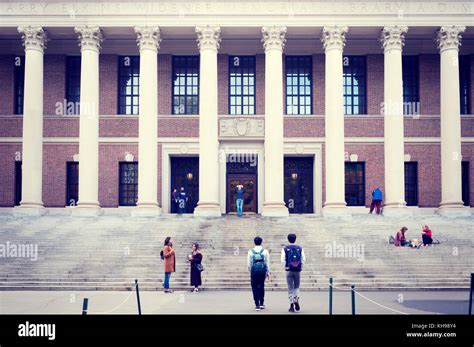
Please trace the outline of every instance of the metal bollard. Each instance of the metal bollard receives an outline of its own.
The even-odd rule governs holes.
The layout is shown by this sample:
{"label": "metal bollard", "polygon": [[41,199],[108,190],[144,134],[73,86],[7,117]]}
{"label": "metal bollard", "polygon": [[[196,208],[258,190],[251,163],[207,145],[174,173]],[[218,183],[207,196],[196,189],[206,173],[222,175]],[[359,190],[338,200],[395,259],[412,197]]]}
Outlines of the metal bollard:
{"label": "metal bollard", "polygon": [[138,310],[139,315],[141,315],[141,308],[139,292],[138,281],[139,280],[135,279],[136,291],[137,300]]}
{"label": "metal bollard", "polygon": [[332,315],[333,309],[333,277],[329,278],[329,315]]}
{"label": "metal bollard", "polygon": [[88,298],[84,298],[83,301],[82,315],[87,315],[88,305]]}
{"label": "metal bollard", "polygon": [[351,287],[351,294],[352,310],[352,315],[355,315],[355,288],[354,290],[355,286],[353,284]]}

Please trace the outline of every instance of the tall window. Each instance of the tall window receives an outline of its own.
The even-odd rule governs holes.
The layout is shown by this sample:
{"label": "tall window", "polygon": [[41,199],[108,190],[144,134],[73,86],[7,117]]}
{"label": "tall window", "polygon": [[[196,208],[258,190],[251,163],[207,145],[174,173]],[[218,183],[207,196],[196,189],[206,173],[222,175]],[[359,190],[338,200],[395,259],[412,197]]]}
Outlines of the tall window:
{"label": "tall window", "polygon": [[460,89],[460,114],[471,114],[470,95],[470,60],[468,55],[459,55]]}
{"label": "tall window", "polygon": [[79,162],[66,162],[67,166],[66,195],[66,206],[76,206],[78,201],[79,174]]}
{"label": "tall window", "polygon": [[138,162],[119,162],[119,206],[135,206],[138,198]]}
{"label": "tall window", "polygon": [[405,199],[407,206],[418,206],[418,177],[417,162],[405,162],[404,167],[405,165]]}
{"label": "tall window", "polygon": [[130,115],[139,115],[139,62],[140,64],[139,56],[123,56],[119,58],[119,81],[118,85],[119,91],[119,96],[118,100],[119,104],[119,114]]}
{"label": "tall window", "polygon": [[348,206],[365,206],[365,162],[345,162],[345,199]]}
{"label": "tall window", "polygon": [[20,161],[15,161],[15,203],[14,201],[15,206],[16,206],[20,205],[22,192],[22,162]]}
{"label": "tall window", "polygon": [[14,91],[14,114],[23,114],[24,96],[24,76],[25,72],[24,61],[24,56],[16,56],[14,60]]}
{"label": "tall window", "polygon": [[404,101],[403,111],[405,115],[416,115],[420,113],[419,104],[419,69],[418,56],[403,56],[402,59],[403,92],[403,103]]}
{"label": "tall window", "polygon": [[199,114],[199,56],[173,56],[172,65],[173,96],[172,113],[175,114]]}
{"label": "tall window", "polygon": [[286,114],[291,115],[307,115],[312,113],[312,56],[285,56],[286,82]]}
{"label": "tall window", "polygon": [[343,77],[344,99],[344,110],[345,114],[349,115],[366,114],[366,56],[343,56]]}
{"label": "tall window", "polygon": [[[81,59],[81,56],[68,56],[67,59],[66,82],[66,98],[68,105],[66,110],[66,114],[79,114],[80,90]],[[73,107],[69,107],[69,103],[73,103]]]}
{"label": "tall window", "polygon": [[464,203],[465,206],[470,206],[470,162],[468,161],[462,161],[462,199]]}
{"label": "tall window", "polygon": [[229,113],[233,115],[250,115],[255,114],[255,56],[229,56]]}

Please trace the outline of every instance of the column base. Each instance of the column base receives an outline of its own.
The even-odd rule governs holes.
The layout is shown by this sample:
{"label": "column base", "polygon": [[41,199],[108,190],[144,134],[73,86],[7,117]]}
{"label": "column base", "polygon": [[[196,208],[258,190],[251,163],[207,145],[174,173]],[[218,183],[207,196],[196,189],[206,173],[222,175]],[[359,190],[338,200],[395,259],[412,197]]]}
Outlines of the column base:
{"label": "column base", "polygon": [[45,215],[47,212],[42,203],[28,203],[24,202],[26,203],[21,203],[21,205],[14,208],[14,213],[13,213],[15,217],[39,217]]}
{"label": "column base", "polygon": [[274,217],[281,218],[288,217],[289,213],[288,209],[283,202],[272,203],[268,203],[264,202],[261,215],[264,217]]}
{"label": "column base", "polygon": [[344,203],[328,203],[324,205],[322,211],[322,215],[324,218],[331,219],[341,219],[348,220],[352,219],[352,215],[350,211],[346,206],[346,205],[345,201]]}
{"label": "column base", "polygon": [[198,206],[195,208],[194,213],[193,213],[195,217],[207,217],[205,218],[221,217],[222,215],[220,207],[218,203],[214,203],[198,202]]}
{"label": "column base", "polygon": [[157,217],[161,216],[162,212],[162,211],[161,207],[157,204],[137,204],[136,208],[132,209],[131,216],[134,217]]}
{"label": "column base", "polygon": [[444,203],[442,201],[436,213],[441,216],[450,218],[465,217],[470,217],[471,215],[471,211],[469,207],[465,207],[462,203],[463,202],[448,202]]}
{"label": "column base", "polygon": [[79,202],[75,208],[71,208],[71,216],[76,217],[95,217],[100,216],[102,212],[99,204],[95,203],[83,203]]}

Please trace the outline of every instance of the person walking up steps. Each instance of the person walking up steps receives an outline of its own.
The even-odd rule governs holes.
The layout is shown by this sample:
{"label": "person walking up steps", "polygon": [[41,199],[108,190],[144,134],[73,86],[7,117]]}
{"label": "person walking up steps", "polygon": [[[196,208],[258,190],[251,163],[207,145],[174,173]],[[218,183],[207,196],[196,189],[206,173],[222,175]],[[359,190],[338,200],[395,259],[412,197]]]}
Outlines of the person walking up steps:
{"label": "person walking up steps", "polygon": [[269,275],[270,271],[269,260],[269,252],[262,247],[262,238],[257,236],[254,240],[255,247],[249,250],[247,260],[248,270],[251,276],[251,286],[253,294],[255,305],[255,310],[259,311],[265,308],[264,301],[265,290],[264,288],[265,280]]}
{"label": "person walking up steps", "polygon": [[300,274],[302,270],[302,265],[305,263],[306,259],[304,251],[302,247],[295,244],[296,240],[296,235],[291,233],[287,237],[290,244],[282,248],[281,257],[281,262],[285,266],[288,289],[288,296],[290,305],[289,312],[299,312],[300,310],[299,296],[300,278]]}

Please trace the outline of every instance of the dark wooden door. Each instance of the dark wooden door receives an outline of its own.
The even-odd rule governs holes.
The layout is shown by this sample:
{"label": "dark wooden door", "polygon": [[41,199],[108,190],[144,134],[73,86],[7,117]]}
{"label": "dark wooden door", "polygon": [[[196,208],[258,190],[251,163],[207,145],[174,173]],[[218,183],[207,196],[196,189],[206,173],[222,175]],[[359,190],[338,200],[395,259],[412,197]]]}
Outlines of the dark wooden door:
{"label": "dark wooden door", "polygon": [[236,186],[240,184],[244,186],[245,193],[244,194],[243,213],[257,213],[257,174],[227,174],[227,203],[226,205],[227,213],[236,213]]}

